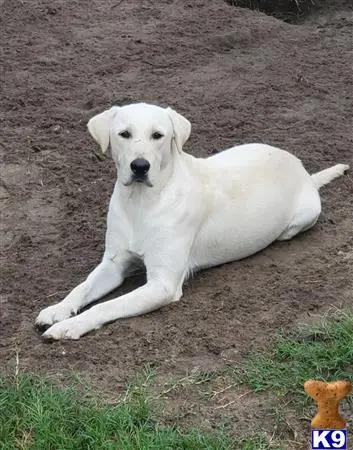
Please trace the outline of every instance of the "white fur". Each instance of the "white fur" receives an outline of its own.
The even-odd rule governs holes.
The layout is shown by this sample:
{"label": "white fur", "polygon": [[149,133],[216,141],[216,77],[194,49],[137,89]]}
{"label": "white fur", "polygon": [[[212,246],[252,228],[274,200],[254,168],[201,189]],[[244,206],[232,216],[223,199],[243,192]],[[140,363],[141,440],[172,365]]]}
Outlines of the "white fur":
{"label": "white fur", "polygon": [[[145,104],[136,104],[122,107],[115,107],[92,118],[88,124],[89,131],[105,152],[111,144],[112,156],[119,172],[108,211],[105,251],[102,261],[94,271],[62,301],[43,310],[36,319],[37,326],[52,326],[43,334],[46,339],[77,339],[86,333],[116,319],[142,314],[181,299],[183,282],[189,273],[197,269],[216,265],[243,258],[263,249],[275,240],[289,239],[314,225],[321,211],[318,187],[343,173],[349,166],[341,166],[310,176],[296,157],[285,151],[263,144],[251,144],[238,146],[205,159],[192,157],[181,150],[190,133],[190,123],[175,111]],[[127,270],[138,259],[144,262],[147,272],[147,284],[129,293],[97,305],[74,317],[80,309],[118,287],[123,281]],[[144,183],[131,182],[130,162],[137,157],[150,161],[149,181],[152,187]],[[160,140],[153,139],[151,134],[157,131],[164,135]],[[127,139],[118,134],[128,129],[132,136]]]}

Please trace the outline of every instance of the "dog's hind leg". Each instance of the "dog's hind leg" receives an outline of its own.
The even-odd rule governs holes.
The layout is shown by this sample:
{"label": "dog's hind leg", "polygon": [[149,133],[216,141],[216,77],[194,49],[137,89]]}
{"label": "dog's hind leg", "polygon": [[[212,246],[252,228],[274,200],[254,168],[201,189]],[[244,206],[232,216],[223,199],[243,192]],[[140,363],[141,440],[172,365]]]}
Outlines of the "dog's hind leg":
{"label": "dog's hind leg", "polygon": [[315,225],[321,212],[321,204],[320,197],[318,191],[315,187],[311,185],[305,188],[302,192],[295,213],[291,222],[283,233],[279,236],[278,240],[288,240],[292,238],[301,232],[305,231],[309,229]]}

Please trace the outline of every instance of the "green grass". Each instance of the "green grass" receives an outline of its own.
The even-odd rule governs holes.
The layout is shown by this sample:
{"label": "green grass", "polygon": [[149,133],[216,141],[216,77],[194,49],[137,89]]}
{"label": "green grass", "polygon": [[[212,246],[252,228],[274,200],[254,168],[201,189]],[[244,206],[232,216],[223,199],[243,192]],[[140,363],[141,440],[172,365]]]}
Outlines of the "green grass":
{"label": "green grass", "polygon": [[[24,374],[8,377],[0,377],[0,450],[22,449],[47,450],[210,450],[262,450],[278,448],[271,444],[265,434],[242,437],[229,436],[225,425],[212,432],[193,428],[187,429],[163,425],[163,403],[157,394],[153,400],[147,393],[150,381],[156,375],[152,369],[147,369],[140,378],[129,384],[123,397],[113,404],[107,404],[82,383],[77,382],[66,388],[55,387],[42,378]],[[278,396],[290,394],[290,399],[308,400],[303,388],[303,383],[310,378],[326,380],[347,379],[353,380],[353,311],[336,313],[331,320],[323,319],[320,324],[302,328],[288,336],[280,334],[267,351],[253,353],[246,361],[241,374],[237,368],[227,368],[220,372],[203,373],[174,382],[165,392],[173,390],[186,383],[197,385],[212,384],[218,376],[228,375],[236,378],[236,384],[245,382],[256,391],[271,389]]]}
{"label": "green grass", "polygon": [[317,379],[327,381],[342,379],[350,379],[353,383],[353,311],[335,313],[333,319],[324,318],[318,325],[303,327],[296,332],[289,336],[279,335],[268,351],[254,353],[248,358],[243,371],[243,378],[255,391],[270,389],[275,390],[280,394],[305,395],[302,384],[309,379]]}
{"label": "green grass", "polygon": [[225,429],[220,428],[218,432],[210,433],[194,429],[182,430],[176,426],[170,427],[160,425],[154,409],[145,394],[141,383],[129,386],[124,398],[115,405],[106,405],[87,390],[84,394],[74,385],[68,388],[59,388],[51,385],[41,378],[23,374],[16,377],[0,377],[0,450],[24,449],[47,450],[109,450],[203,450],[232,450],[236,449],[257,450],[273,448],[264,436],[253,436],[248,438],[236,439],[226,435]]}

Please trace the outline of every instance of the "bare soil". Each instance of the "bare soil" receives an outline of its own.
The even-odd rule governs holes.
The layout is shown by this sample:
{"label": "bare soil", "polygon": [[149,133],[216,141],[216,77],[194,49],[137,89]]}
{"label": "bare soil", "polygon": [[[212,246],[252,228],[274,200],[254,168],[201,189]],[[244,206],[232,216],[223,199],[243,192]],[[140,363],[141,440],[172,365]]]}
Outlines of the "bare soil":
{"label": "bare soil", "polygon": [[[264,142],[289,150],[301,158],[309,171],[314,172],[337,163],[353,163],[352,40],[353,20],[351,3],[337,0],[294,26],[258,12],[234,7],[221,0],[119,0],[62,0],[54,3],[46,0],[0,1],[1,66],[0,75],[1,229],[0,360],[4,369],[14,370],[16,348],[20,353],[20,368],[62,379],[73,370],[86,374],[102,391],[117,392],[128,378],[137,375],[145,364],[153,363],[164,377],[218,369],[227,363],[238,364],[250,348],[265,346],[278,327],[289,331],[295,324],[311,321],[332,307],[353,306],[353,182],[350,174],[322,189],[323,212],[317,226],[289,242],[276,243],[253,257],[202,272],[187,282],[181,302],[144,316],[118,321],[75,342],[44,343],[33,327],[35,317],[42,308],[63,298],[68,291],[80,282],[100,260],[104,246],[105,218],[109,199],[115,180],[115,170],[109,158],[102,158],[86,130],[87,119],[111,105],[142,101],[173,107],[190,119],[193,125],[192,135],[184,150],[198,156],[205,156],[238,143]],[[235,431],[272,427],[263,410],[265,403],[245,398],[227,411],[234,420]],[[204,408],[197,419],[207,425],[215,413]],[[136,278],[126,283],[118,292],[131,289],[143,280]]]}

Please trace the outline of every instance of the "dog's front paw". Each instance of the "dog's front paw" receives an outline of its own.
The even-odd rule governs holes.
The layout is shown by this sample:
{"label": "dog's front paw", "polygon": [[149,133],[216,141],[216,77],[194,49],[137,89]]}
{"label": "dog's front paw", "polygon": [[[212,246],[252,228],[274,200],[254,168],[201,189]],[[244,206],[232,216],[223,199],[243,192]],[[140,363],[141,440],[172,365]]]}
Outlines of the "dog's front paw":
{"label": "dog's front paw", "polygon": [[75,340],[79,339],[82,335],[88,331],[86,324],[78,316],[56,323],[49,328],[42,336],[44,339],[51,340],[70,339]]}
{"label": "dog's front paw", "polygon": [[37,328],[47,328],[55,323],[60,322],[71,317],[76,314],[70,306],[59,303],[48,307],[42,310],[36,319],[35,324]]}

